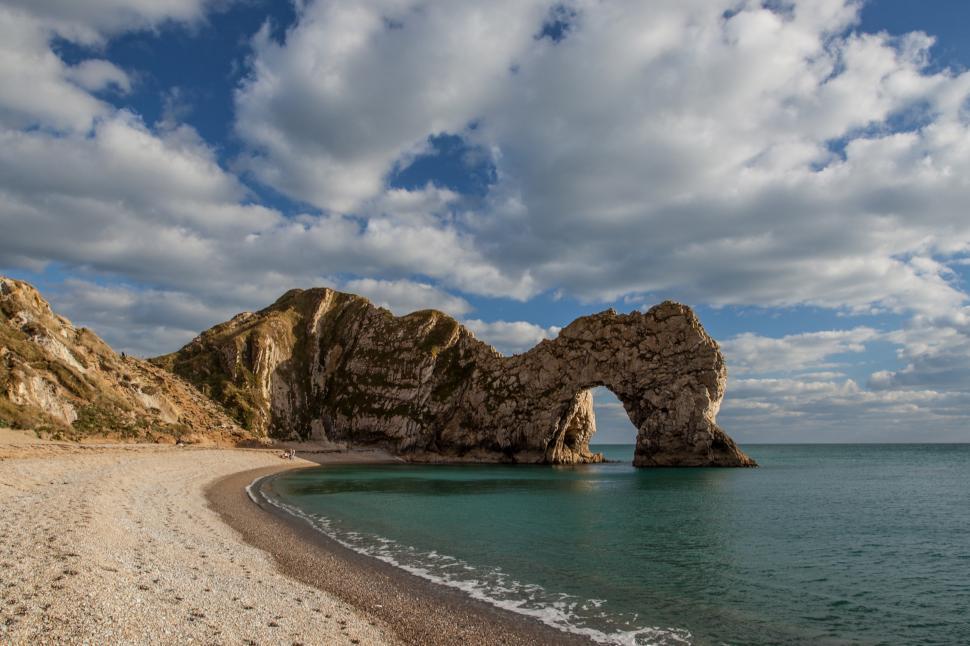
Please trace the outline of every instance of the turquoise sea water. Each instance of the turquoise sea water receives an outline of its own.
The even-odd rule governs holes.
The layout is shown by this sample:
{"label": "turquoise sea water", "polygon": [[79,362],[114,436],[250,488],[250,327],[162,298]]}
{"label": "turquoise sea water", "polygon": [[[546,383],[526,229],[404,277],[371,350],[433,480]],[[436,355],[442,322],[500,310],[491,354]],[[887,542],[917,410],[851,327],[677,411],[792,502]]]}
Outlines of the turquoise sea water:
{"label": "turquoise sea water", "polygon": [[686,469],[637,471],[629,465],[633,446],[595,446],[622,463],[571,467],[523,466],[423,466],[407,465],[326,467],[289,472],[272,480],[263,492],[344,544],[471,595],[607,643],[650,644],[970,644],[970,445],[759,445],[744,447],[763,467],[751,470]]}

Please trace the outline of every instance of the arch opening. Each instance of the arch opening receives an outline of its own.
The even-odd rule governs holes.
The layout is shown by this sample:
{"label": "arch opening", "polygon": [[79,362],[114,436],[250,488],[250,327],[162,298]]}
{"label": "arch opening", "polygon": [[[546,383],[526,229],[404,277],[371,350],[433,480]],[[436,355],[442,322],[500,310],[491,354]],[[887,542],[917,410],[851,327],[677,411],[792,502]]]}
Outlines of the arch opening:
{"label": "arch opening", "polygon": [[[568,464],[598,462],[605,460],[632,460],[638,436],[638,429],[628,408],[615,391],[601,381],[591,381],[574,388],[567,388],[562,392],[558,411],[551,417],[552,427],[545,453],[545,461],[554,464]],[[625,445],[621,447],[610,446],[606,455],[590,444]]]}
{"label": "arch opening", "polygon": [[596,433],[591,440],[592,452],[604,452],[604,458],[608,460],[617,460],[621,459],[626,462],[632,461],[639,431],[619,397],[605,385],[592,387],[593,407],[596,422]]}

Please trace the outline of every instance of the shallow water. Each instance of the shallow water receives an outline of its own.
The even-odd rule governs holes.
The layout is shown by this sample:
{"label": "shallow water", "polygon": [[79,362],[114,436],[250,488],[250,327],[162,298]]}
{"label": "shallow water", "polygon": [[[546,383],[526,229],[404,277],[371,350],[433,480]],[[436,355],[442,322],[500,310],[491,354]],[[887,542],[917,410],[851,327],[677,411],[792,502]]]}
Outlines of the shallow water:
{"label": "shallow water", "polygon": [[624,463],[575,467],[382,465],[327,467],[289,472],[273,479],[266,493],[344,544],[506,608],[532,615],[558,627],[611,643],[664,644],[970,643],[970,445],[756,445],[744,447],[763,467],[738,470],[702,469],[636,470],[629,466],[633,446],[594,446]]}

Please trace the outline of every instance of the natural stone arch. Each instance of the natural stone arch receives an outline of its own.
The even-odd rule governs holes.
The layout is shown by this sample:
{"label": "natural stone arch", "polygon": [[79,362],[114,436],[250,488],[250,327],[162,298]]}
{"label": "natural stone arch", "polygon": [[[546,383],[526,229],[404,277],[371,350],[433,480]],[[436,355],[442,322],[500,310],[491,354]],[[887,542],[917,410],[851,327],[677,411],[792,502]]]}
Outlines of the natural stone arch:
{"label": "natural stone arch", "polygon": [[582,461],[595,428],[590,388],[603,385],[618,397],[637,431],[635,466],[745,466],[754,464],[714,422],[725,390],[727,371],[717,344],[709,337],[692,311],[683,305],[667,301],[645,313],[618,314],[612,310],[579,319],[561,331],[556,339],[543,342],[529,352],[501,361],[498,370],[509,375],[522,386],[518,393],[505,393],[519,403],[514,407],[518,417],[505,423],[532,428],[536,437],[543,437],[542,426],[548,428],[547,461]]}
{"label": "natural stone arch", "polygon": [[589,388],[603,384],[617,395],[638,431],[635,466],[750,466],[754,464],[714,422],[727,381],[721,352],[688,307],[667,301],[645,313],[618,314],[612,310],[575,320],[553,340],[544,341],[526,353],[505,358],[445,313],[429,310],[398,317],[360,297],[327,289],[293,290],[261,313],[243,314],[204,333],[180,351],[156,361],[210,391],[255,430],[293,438],[324,434],[330,439],[382,445],[415,461],[502,461],[540,463],[578,463],[599,461],[587,448],[596,427]]}

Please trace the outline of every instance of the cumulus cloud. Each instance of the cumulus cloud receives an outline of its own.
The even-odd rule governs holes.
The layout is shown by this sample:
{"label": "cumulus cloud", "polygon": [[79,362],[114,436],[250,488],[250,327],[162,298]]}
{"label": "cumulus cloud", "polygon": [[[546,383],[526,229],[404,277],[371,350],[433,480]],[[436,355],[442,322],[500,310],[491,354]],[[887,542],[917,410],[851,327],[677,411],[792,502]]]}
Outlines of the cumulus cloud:
{"label": "cumulus cloud", "polygon": [[814,381],[796,378],[735,379],[730,386],[719,416],[719,423],[739,441],[770,441],[781,442],[804,441],[853,442],[868,441],[963,441],[967,407],[970,399],[965,392],[950,392],[927,389],[893,390],[867,390],[851,379]]}
{"label": "cumulus cloud", "polygon": [[[462,235],[440,219],[428,205],[449,203],[447,193],[433,188],[389,194],[372,204],[371,217],[362,225],[360,219],[348,216],[304,214],[291,218],[250,201],[248,189],[217,163],[212,149],[187,125],[153,131],[131,114],[119,112],[98,121],[89,136],[0,130],[0,259],[0,265],[37,268],[37,263],[55,262],[76,269],[118,276],[154,289],[147,294],[178,294],[219,304],[221,311],[263,307],[288,288],[340,284],[339,274],[397,276],[384,280],[364,278],[347,283],[347,288],[364,293],[395,309],[433,306],[460,316],[471,310],[467,302],[436,287],[401,277],[419,272],[452,284],[473,286],[481,282],[502,282]],[[145,345],[138,320],[132,320],[131,339]]]}
{"label": "cumulus cloud", "polygon": [[[734,1],[632,4],[568,3],[573,22],[560,41],[539,37],[551,7],[548,1],[494,5],[316,1],[300,5],[297,23],[281,44],[262,32],[254,42],[251,72],[237,94],[237,130],[250,147],[239,163],[261,180],[325,212],[247,230],[241,257],[258,258],[266,270],[286,276],[312,257],[333,260],[317,273],[346,272],[398,280],[418,273],[470,293],[525,298],[550,288],[593,301],[639,292],[669,294],[696,303],[782,305],[809,303],[858,311],[879,307],[899,311],[940,311],[960,305],[966,297],[938,258],[966,247],[970,234],[962,209],[968,190],[962,181],[970,147],[963,107],[970,88],[970,74],[925,71],[930,39],[918,33],[899,38],[848,31],[857,17],[854,2],[795,2],[789,12]],[[81,131],[115,112],[67,79],[72,71],[51,53],[43,36],[74,22],[105,35],[123,27],[106,17],[122,0],[104,0],[83,11],[48,2],[5,10],[44,29],[24,30],[35,40],[10,47],[35,52],[52,68],[53,91],[24,106],[8,96],[2,112],[15,128],[44,122]],[[429,136],[454,131],[491,156],[497,179],[481,207],[466,208],[455,194],[432,185],[410,192],[386,187],[387,174],[427,150]],[[134,0],[127,4],[128,29],[169,19],[197,21],[207,4],[185,0],[162,12]],[[204,231],[186,245],[210,252],[239,244],[232,234]],[[91,60],[88,87],[123,82],[119,74]],[[222,207],[204,204],[215,223],[236,217],[242,198],[235,196]],[[916,111],[914,128],[896,133],[886,120]]]}
{"label": "cumulus cloud", "polygon": [[240,204],[246,190],[214,161],[211,150],[186,128],[160,134],[149,131],[135,118],[123,112],[98,122],[91,136],[48,135],[42,132],[0,131],[0,220],[5,234],[0,242],[0,262],[13,265],[18,255],[111,272],[159,285],[195,286],[219,245],[243,238],[250,231],[278,224],[279,215],[261,206]]}
{"label": "cumulus cloud", "polygon": [[88,91],[95,92],[108,88],[112,86],[123,94],[131,91],[131,81],[129,77],[124,71],[108,61],[99,59],[89,59],[82,62],[68,70],[67,77]]}
{"label": "cumulus cloud", "polygon": [[224,303],[217,304],[183,293],[153,289],[140,289],[125,285],[102,285],[85,280],[69,279],[62,286],[44,295],[50,298],[57,312],[70,314],[72,319],[92,328],[116,350],[147,357],[176,350],[196,336],[200,331],[237,313],[233,307]]}
{"label": "cumulus cloud", "polygon": [[189,23],[201,20],[207,11],[216,6],[226,4],[226,0],[132,0],[86,0],[79,2],[72,0],[4,0],[5,9],[12,13],[28,16],[42,24],[44,28],[65,38],[86,44],[101,44],[106,37],[125,31],[154,28],[167,21]]}
{"label": "cumulus cloud", "polygon": [[965,307],[935,316],[917,315],[907,322],[905,327],[888,335],[888,339],[899,346],[898,357],[904,367],[898,370],[885,370],[873,374],[869,380],[869,386],[878,390],[911,389],[925,387],[966,392],[970,385],[970,308]]}
{"label": "cumulus cloud", "polygon": [[[567,2],[565,15],[576,16],[561,40],[540,37],[551,3],[514,3],[514,8],[461,3],[427,7],[414,2],[313,2],[282,45],[263,35],[256,39],[252,76],[237,95],[239,133],[253,146],[247,162],[264,182],[324,209],[350,212],[382,192],[387,174],[425,149],[429,136],[452,131],[492,154],[498,178],[484,207],[461,217],[477,248],[505,279],[528,274],[531,292],[559,288],[584,298],[609,300],[633,291],[674,293],[683,298],[721,304],[789,305],[803,303],[860,310],[875,306],[901,311],[950,308],[965,298],[932,257],[966,246],[970,231],[963,214],[968,137],[962,106],[970,90],[970,74],[926,71],[931,38],[917,32],[900,38],[852,32],[859,6],[853,2],[793,2],[788,10],[726,0],[722,2],[628,3]],[[909,113],[921,125],[899,134],[887,121]]]}
{"label": "cumulus cloud", "polygon": [[[968,229],[956,224],[967,187],[951,172],[966,162],[955,154],[967,139],[965,126],[959,139],[934,131],[960,122],[955,112],[941,106],[943,87],[966,89],[968,77],[923,74],[926,40],[916,37],[900,44],[884,36],[841,34],[853,16],[841,3],[828,3],[830,11],[804,15],[809,3],[797,3],[790,18],[753,3],[726,19],[723,6],[707,2],[627,6],[614,12],[583,4],[577,28],[561,43],[546,43],[543,53],[523,60],[505,95],[502,110],[487,116],[475,134],[500,149],[500,183],[492,190],[492,210],[477,223],[481,237],[499,242],[496,260],[508,268],[529,266],[539,285],[564,285],[578,295],[615,297],[630,291],[673,292],[689,299],[722,304],[755,303],[770,305],[813,303],[829,307],[947,308],[964,298],[925,257],[957,240],[967,240]],[[914,108],[921,101],[931,103],[938,122],[914,133],[892,134],[880,126],[891,115]],[[831,151],[831,141],[849,139],[843,157]]]}
{"label": "cumulus cloud", "polygon": [[72,71],[49,47],[50,32],[32,16],[14,11],[5,6],[0,6],[0,127],[16,129],[41,126],[61,130],[86,130],[95,118],[107,112],[109,107],[69,80]]}
{"label": "cumulus cloud", "polygon": [[[355,215],[309,213],[287,218],[274,209],[261,206],[237,176],[220,165],[214,145],[202,140],[194,129],[179,122],[179,111],[169,109],[155,126],[145,124],[137,114],[111,106],[91,94],[111,86],[124,93],[132,87],[125,72],[108,61],[93,58],[68,67],[53,51],[50,44],[55,35],[90,43],[122,30],[150,27],[167,20],[197,21],[206,2],[173,2],[163,11],[153,4],[134,1],[115,15],[119,2],[104,1],[84,6],[52,2],[0,6],[0,115],[0,265],[40,271],[50,262],[77,271],[117,277],[130,287],[116,293],[135,299],[136,286],[145,292],[139,299],[155,298],[172,307],[204,301],[213,305],[208,316],[190,323],[217,323],[211,315],[264,306],[290,287],[340,283],[334,274],[385,275],[392,282],[417,273],[460,286],[486,285],[477,291],[515,293],[528,289],[506,278],[476,250],[470,238],[455,227],[449,209],[458,197],[453,192],[430,185],[412,190],[386,191],[374,197]],[[158,352],[171,350],[170,342],[186,340],[186,326],[158,337],[135,309],[115,300],[115,314],[127,316],[130,330],[116,324],[105,334],[122,347]],[[465,301],[427,284],[410,283],[416,290],[410,301],[466,314],[470,309]],[[403,292],[408,282],[359,283],[395,307],[406,306]],[[95,298],[94,288],[73,285],[78,296],[61,300],[70,315],[97,323],[80,298]]]}
{"label": "cumulus cloud", "polygon": [[463,298],[450,294],[431,285],[407,280],[392,281],[364,278],[347,281],[342,289],[367,297],[377,305],[387,308],[399,316],[423,309],[437,309],[455,317],[464,315],[473,309],[471,305]]}
{"label": "cumulus cloud", "polygon": [[[730,380],[719,421],[741,440],[795,441],[809,437],[813,441],[962,441],[970,400],[966,387],[970,382],[965,362],[970,355],[970,339],[955,326],[964,320],[962,315],[953,315],[946,323],[915,316],[904,329],[882,332],[866,327],[789,335],[773,338],[745,333],[722,343],[731,374],[738,375]],[[853,360],[875,341],[895,344],[904,369],[876,371],[863,385],[836,368],[854,369]]]}
{"label": "cumulus cloud", "polygon": [[788,373],[836,367],[840,365],[829,360],[834,355],[865,352],[866,343],[877,339],[882,335],[876,330],[865,326],[848,330],[837,330],[787,335],[780,338],[767,337],[751,333],[740,334],[722,343],[722,348],[733,373]]}
{"label": "cumulus cloud", "polygon": [[88,93],[113,86],[122,92],[130,91],[130,80],[127,74],[109,61],[98,59],[85,60],[74,66],[67,66],[52,49],[50,43],[56,37],[90,46],[101,46],[109,36],[128,30],[153,28],[170,21],[189,23],[201,20],[207,9],[223,0],[172,0],[165,2],[150,0],[94,0],[82,2],[67,0],[6,0],[0,8],[0,126],[15,128],[33,127],[66,131],[84,131],[90,128],[94,119],[112,113],[111,108]]}
{"label": "cumulus cloud", "polygon": [[502,352],[506,354],[514,354],[526,351],[545,339],[553,338],[558,335],[560,328],[555,326],[545,328],[535,324],[524,321],[496,321],[488,322],[477,319],[468,319],[463,322],[478,338],[493,345]]}
{"label": "cumulus cloud", "polygon": [[397,162],[425,151],[429,135],[462,131],[493,96],[495,86],[503,83],[517,57],[528,48],[547,4],[533,0],[499,0],[484,6],[473,0],[437,3],[383,1],[349,2],[323,0],[303,5],[298,25],[288,33],[285,45],[277,44],[265,29],[255,38],[252,74],[237,94],[238,132],[253,148],[245,164],[263,181],[299,199],[329,210],[351,212],[383,191],[385,177]]}

